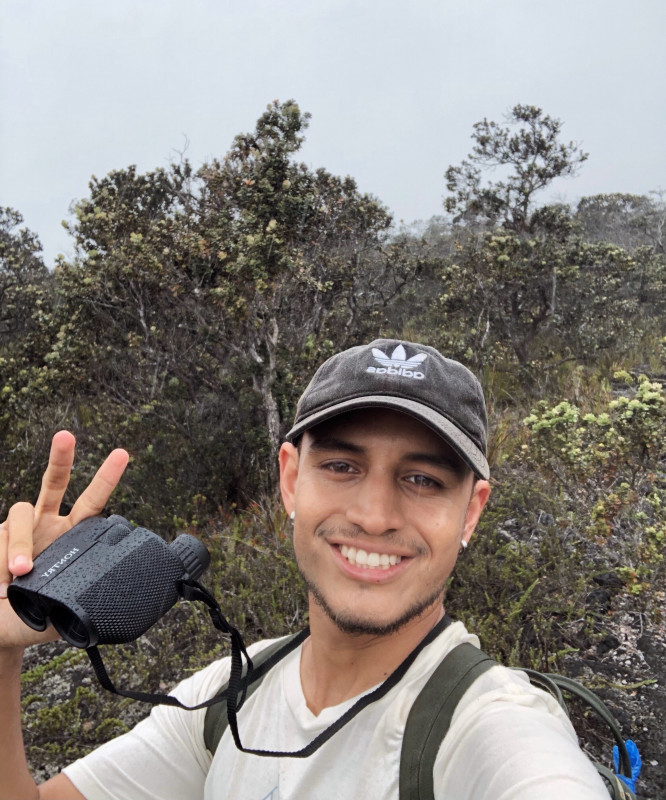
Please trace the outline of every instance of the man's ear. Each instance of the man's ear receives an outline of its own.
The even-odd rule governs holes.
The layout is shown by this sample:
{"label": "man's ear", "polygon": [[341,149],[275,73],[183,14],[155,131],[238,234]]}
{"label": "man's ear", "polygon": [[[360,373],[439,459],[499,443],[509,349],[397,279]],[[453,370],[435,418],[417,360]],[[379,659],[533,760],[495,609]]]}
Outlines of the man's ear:
{"label": "man's ear", "polygon": [[289,515],[295,508],[295,493],[298,474],[299,458],[299,452],[295,446],[285,441],[281,446],[279,454],[280,478],[280,487],[283,503],[286,511]]}
{"label": "man's ear", "polygon": [[468,543],[473,534],[480,517],[489,497],[491,488],[488,481],[479,479],[475,482],[471,497],[466,512],[462,539]]}

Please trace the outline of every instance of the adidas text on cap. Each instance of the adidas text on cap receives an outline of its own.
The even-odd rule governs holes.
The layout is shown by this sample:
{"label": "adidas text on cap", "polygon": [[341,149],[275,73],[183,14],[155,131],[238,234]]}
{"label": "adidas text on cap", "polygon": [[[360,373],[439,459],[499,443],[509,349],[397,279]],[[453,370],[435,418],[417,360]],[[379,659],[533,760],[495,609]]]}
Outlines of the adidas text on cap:
{"label": "adidas text on cap", "polygon": [[378,339],[367,345],[354,347],[333,356],[320,366],[299,401],[293,427],[285,438],[292,443],[306,430],[344,412],[362,408],[377,407],[391,408],[408,414],[426,424],[446,441],[478,476],[485,479],[489,478],[489,468],[486,458],[487,434],[487,418],[482,388],[475,376],[459,362],[444,357],[433,347],[396,340]]}

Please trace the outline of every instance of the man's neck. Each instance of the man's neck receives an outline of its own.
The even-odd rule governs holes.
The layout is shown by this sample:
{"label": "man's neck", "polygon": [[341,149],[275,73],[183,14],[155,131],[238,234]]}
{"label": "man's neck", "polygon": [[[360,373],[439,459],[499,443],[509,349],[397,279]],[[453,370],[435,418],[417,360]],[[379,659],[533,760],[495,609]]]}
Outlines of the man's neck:
{"label": "man's neck", "polygon": [[392,634],[381,636],[348,634],[341,631],[319,606],[310,602],[310,636],[303,645],[300,667],[301,682],[307,706],[316,716],[325,708],[336,705],[360,694],[385,680],[402,662],[444,615],[444,609],[439,602]]}

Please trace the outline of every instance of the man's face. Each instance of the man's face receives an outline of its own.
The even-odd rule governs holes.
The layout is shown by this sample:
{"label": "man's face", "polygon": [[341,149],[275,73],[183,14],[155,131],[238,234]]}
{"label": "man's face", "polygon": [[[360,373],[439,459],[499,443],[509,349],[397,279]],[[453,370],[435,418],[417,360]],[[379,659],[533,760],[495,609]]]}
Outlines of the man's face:
{"label": "man's face", "polygon": [[294,545],[299,568],[316,603],[342,630],[351,633],[387,634],[441,605],[445,583],[454,566],[462,538],[469,540],[488,496],[489,484],[485,481],[474,482],[471,472],[461,474],[459,459],[441,438],[414,418],[388,409],[366,409],[338,417],[304,434],[299,453],[292,445],[284,444],[280,454],[282,494],[287,510],[295,510]]}

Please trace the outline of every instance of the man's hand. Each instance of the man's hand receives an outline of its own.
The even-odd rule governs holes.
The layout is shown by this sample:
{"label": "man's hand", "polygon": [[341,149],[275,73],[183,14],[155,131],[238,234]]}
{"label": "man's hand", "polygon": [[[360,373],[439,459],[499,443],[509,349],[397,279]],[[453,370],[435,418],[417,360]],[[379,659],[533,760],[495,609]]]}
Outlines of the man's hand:
{"label": "man's hand", "polygon": [[74,459],[75,439],[69,431],[60,431],[53,436],[48,465],[43,477],[41,489],[36,506],[21,501],[10,508],[7,519],[0,524],[0,648],[21,648],[34,643],[56,639],[57,635],[52,627],[41,633],[26,626],[14,613],[6,598],[8,585],[14,577],[24,575],[32,569],[33,559],[58,537],[83,520],[101,512],[119,481],[129,460],[126,450],[118,449],[111,452],[67,516],[59,516],[59,509],[68,485]]}

